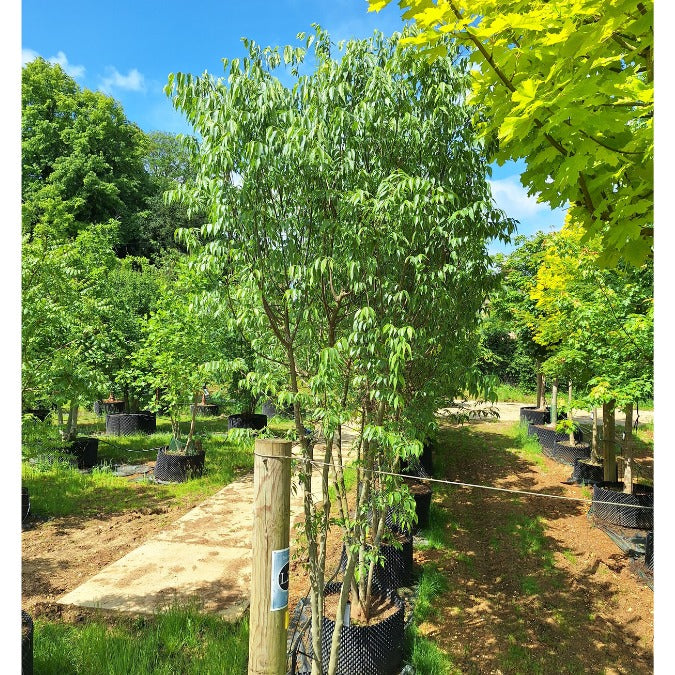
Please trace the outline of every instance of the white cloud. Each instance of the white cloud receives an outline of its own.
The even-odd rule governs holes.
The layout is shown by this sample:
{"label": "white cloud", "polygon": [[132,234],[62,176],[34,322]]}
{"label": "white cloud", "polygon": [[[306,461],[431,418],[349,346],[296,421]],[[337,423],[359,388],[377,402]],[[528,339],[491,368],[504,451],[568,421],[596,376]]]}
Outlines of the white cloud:
{"label": "white cloud", "polygon": [[550,212],[550,206],[546,203],[538,203],[535,196],[529,196],[526,190],[521,184],[517,176],[508,177],[489,181],[494,198],[499,208],[505,211],[507,215],[518,219],[527,218],[541,214],[545,214]]}
{"label": "white cloud", "polygon": [[22,67],[26,65],[27,63],[36,59],[40,55],[33,50],[24,48],[22,50]]}
{"label": "white cloud", "polygon": [[59,51],[56,56],[53,56],[48,59],[49,62],[59,64],[68,75],[74,78],[78,78],[83,76],[85,72],[85,67],[80,65],[74,65],[69,63],[64,51]]}
{"label": "white cloud", "polygon": [[[63,51],[58,51],[55,56],[51,56],[46,60],[51,63],[60,65],[66,74],[74,78],[80,78],[84,76],[85,72],[85,66],[70,64],[66,55]],[[40,56],[37,52],[31,49],[23,48],[22,51],[22,66]]]}
{"label": "white cloud", "polygon": [[101,80],[100,89],[107,94],[111,94],[113,89],[120,89],[130,91],[145,91],[146,88],[144,76],[138,70],[134,68],[129,71],[127,75],[123,75],[113,67],[107,67],[108,75]]}

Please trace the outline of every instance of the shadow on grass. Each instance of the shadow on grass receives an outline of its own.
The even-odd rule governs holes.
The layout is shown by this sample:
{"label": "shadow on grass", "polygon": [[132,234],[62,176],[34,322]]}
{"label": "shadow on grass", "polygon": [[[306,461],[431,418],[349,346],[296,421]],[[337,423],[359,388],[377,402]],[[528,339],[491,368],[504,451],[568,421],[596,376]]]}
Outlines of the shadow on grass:
{"label": "shadow on grass", "polygon": [[231,442],[224,434],[207,436],[203,442],[206,452],[204,476],[178,484],[158,484],[141,476],[134,480],[114,475],[109,469],[110,465],[122,463],[140,465],[156,460],[157,447],[168,443],[169,435],[159,434],[104,438],[99,444],[99,462],[102,466],[86,474],[68,466],[39,467],[24,463],[22,467],[22,484],[28,488],[31,501],[31,520],[65,516],[75,516],[85,519],[93,516],[102,517],[127,511],[154,509],[175,505],[184,500],[204,499],[234,480],[250,472],[253,465],[253,442]]}
{"label": "shadow on grass", "polygon": [[[575,560],[587,551],[566,551],[560,542],[547,534],[546,521],[583,515],[588,508],[584,504],[482,490],[435,485],[430,528],[425,533],[430,543],[421,554],[423,563],[436,565],[447,576],[451,587],[437,602],[441,612],[435,639],[464,673],[604,673],[608,667],[615,672],[652,673],[652,651],[644,647],[632,625],[621,625],[596,613],[601,606],[605,617],[611,614],[613,586],[598,579],[592,566],[575,565],[574,574],[556,565],[556,554]],[[436,477],[478,484],[506,486],[536,492],[536,456],[513,422],[442,428],[434,458]],[[563,492],[554,482],[542,490],[547,493]]]}

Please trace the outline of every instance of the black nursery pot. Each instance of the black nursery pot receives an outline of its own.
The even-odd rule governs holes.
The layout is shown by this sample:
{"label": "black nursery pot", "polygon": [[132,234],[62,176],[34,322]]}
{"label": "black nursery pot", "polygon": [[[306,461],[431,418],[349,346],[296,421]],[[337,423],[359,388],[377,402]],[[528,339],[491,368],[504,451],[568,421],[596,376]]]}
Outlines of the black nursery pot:
{"label": "black nursery pot", "polygon": [[653,530],[653,516],[654,496],[653,487],[634,483],[632,495],[623,492],[624,482],[601,482],[593,486],[593,492],[591,512],[595,517],[608,523],[617,525],[622,527],[649,530]]}
{"label": "black nursery pot", "polygon": [[22,487],[21,490],[22,517],[22,524],[26,519],[30,511],[30,501],[29,492],[26,487]]}
{"label": "black nursery pot", "polygon": [[[524,406],[520,408],[520,420],[531,424],[544,425],[548,424],[550,421],[550,406],[546,406],[544,410],[537,409],[536,406]],[[558,414],[558,420],[566,419],[566,413],[560,412]]]}
{"label": "black nursery pot", "polygon": [[31,414],[35,417],[41,421],[45,421],[45,420],[51,411],[46,408],[37,408],[35,409],[27,409],[23,411],[23,414]]}
{"label": "black nursery pot", "polygon": [[552,458],[556,461],[573,466],[577,459],[590,459],[591,451],[590,444],[581,442],[573,446],[569,445],[568,441],[555,441],[553,449],[551,453]]}
{"label": "black nursery pot", "polygon": [[649,569],[653,571],[654,567],[654,531],[648,532],[646,537],[645,552],[645,566]]}
{"label": "black nursery pot", "polygon": [[[386,596],[397,608],[394,614],[375,624],[363,626],[353,624],[341,627],[337,672],[342,675],[393,675],[397,672],[402,660],[402,653],[404,638],[404,606],[402,601],[393,593]],[[324,616],[322,622],[321,644],[322,648],[322,664],[324,671],[328,669],[332,639],[335,626],[334,620]],[[325,585],[325,595],[338,594],[341,589],[341,583],[330,583]]]}
{"label": "black nursery pot", "polygon": [[69,445],[68,452],[77,458],[78,468],[91,468],[97,465],[98,457],[98,449],[99,439],[88,437],[75,438]]}
{"label": "black nursery pot", "polygon": [[604,478],[603,466],[600,464],[593,464],[590,460],[577,458],[574,462],[574,468],[570,480],[583,485],[603,482]]}
{"label": "black nursery pot", "polygon": [[267,425],[267,415],[250,413],[243,413],[228,416],[228,430],[236,428],[246,428],[256,430],[263,430]]}
{"label": "black nursery pot", "polygon": [[168,446],[159,447],[154,473],[156,480],[167,482],[184,482],[192,478],[201,476],[203,474],[205,458],[205,452],[203,451],[194,455],[170,454],[167,453]]}
{"label": "black nursery pot", "polygon": [[415,533],[422,529],[429,528],[430,509],[432,498],[432,488],[423,482],[411,480],[405,480],[412,493],[415,500],[415,507],[417,518],[417,523],[412,530]]}
{"label": "black nursery pot", "polygon": [[[398,532],[397,536],[401,537],[402,548],[398,548],[391,544],[381,544],[380,553],[384,558],[384,567],[380,564],[375,565],[373,576],[373,588],[379,592],[395,592],[398,588],[410,586],[412,580],[413,556],[413,545],[411,533],[406,534]],[[340,562],[340,569],[345,570],[347,561],[347,554],[343,544]]]}
{"label": "black nursery pot", "polygon": [[550,419],[550,411],[536,409],[536,406],[524,406],[520,408],[520,421],[535,424],[546,424]]}
{"label": "black nursery pot", "polygon": [[32,619],[28,613],[22,610],[21,612],[22,622],[21,620],[22,636],[21,644],[22,650],[22,675],[33,675],[33,647],[34,627]]}
{"label": "black nursery pot", "polygon": [[130,435],[138,433],[142,433],[151,434],[156,432],[156,413],[148,411],[142,411],[138,413],[124,413],[108,414],[106,417],[106,434],[119,436],[124,435]]}
{"label": "black nursery pot", "polygon": [[219,406],[216,404],[192,404],[190,407],[191,411],[200,416],[217,416],[219,413]]}
{"label": "black nursery pot", "polygon": [[[555,429],[540,425],[535,425],[530,423],[528,426],[528,434],[537,436],[543,449],[550,451],[551,454],[554,449],[555,443],[568,440],[568,434],[556,432]],[[578,430],[574,432],[574,437],[577,442],[581,442],[583,439],[582,431]]]}

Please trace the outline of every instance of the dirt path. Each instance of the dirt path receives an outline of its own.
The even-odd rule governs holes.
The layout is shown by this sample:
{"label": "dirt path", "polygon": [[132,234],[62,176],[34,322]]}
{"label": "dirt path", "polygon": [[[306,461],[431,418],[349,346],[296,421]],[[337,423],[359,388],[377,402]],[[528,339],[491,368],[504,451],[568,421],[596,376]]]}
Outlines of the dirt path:
{"label": "dirt path", "polygon": [[[447,488],[436,492],[435,502],[447,516],[446,528],[452,542],[451,551],[417,553],[419,562],[434,562],[447,576],[451,588],[440,603],[443,608],[437,620],[423,625],[422,630],[434,638],[463,673],[519,673],[588,672],[606,675],[653,672],[653,592],[631,571],[629,560],[611,540],[587,519],[587,504],[466,489]],[[512,423],[496,422],[471,425],[441,436],[450,444],[436,461],[443,478],[566,496],[588,497],[588,491],[560,483],[570,475],[570,469],[543,456],[537,461],[513,449]]]}

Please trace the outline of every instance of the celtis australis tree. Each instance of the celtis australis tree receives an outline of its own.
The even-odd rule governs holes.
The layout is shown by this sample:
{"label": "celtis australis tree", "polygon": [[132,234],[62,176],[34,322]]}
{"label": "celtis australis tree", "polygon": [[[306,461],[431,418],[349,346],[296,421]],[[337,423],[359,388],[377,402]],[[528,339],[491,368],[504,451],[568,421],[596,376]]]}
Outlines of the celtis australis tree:
{"label": "celtis australis tree", "polygon": [[[401,458],[418,455],[437,401],[460,391],[469,378],[478,314],[492,279],[485,247],[488,238],[508,235],[514,226],[494,206],[487,181],[487,159],[471,123],[472,112],[465,104],[468,73],[448,55],[429,64],[398,48],[400,35],[353,40],[336,47],[325,32],[316,26],[303,45],[264,49],[246,40],[247,58],[225,61],[225,77],[172,75],[168,89],[177,108],[185,113],[202,141],[194,144],[198,175],[173,196],[209,214],[205,226],[181,234],[198,258],[196,264],[229,308],[232,327],[241,333],[256,353],[257,367],[248,380],[262,392],[276,386],[279,400],[293,403],[296,434],[303,452],[304,524],[311,586],[313,674],[322,673],[321,643],[327,531],[333,521],[342,526],[348,556],[327,672],[336,672],[340,630],[347,595],[352,592],[352,607],[369,618],[373,571],[380,543],[388,536],[384,523],[387,507],[404,500],[404,520],[410,521],[413,499],[397,481],[375,481],[371,470],[395,467]],[[342,425],[353,421],[359,430],[353,448],[358,476],[355,502],[348,502],[342,467]],[[320,500],[315,504],[311,491],[313,447],[305,427],[315,423],[326,441]],[[274,74],[283,68],[293,84],[287,87]],[[337,496],[337,514],[332,512],[331,481]],[[305,58],[315,69],[306,75]]]}

